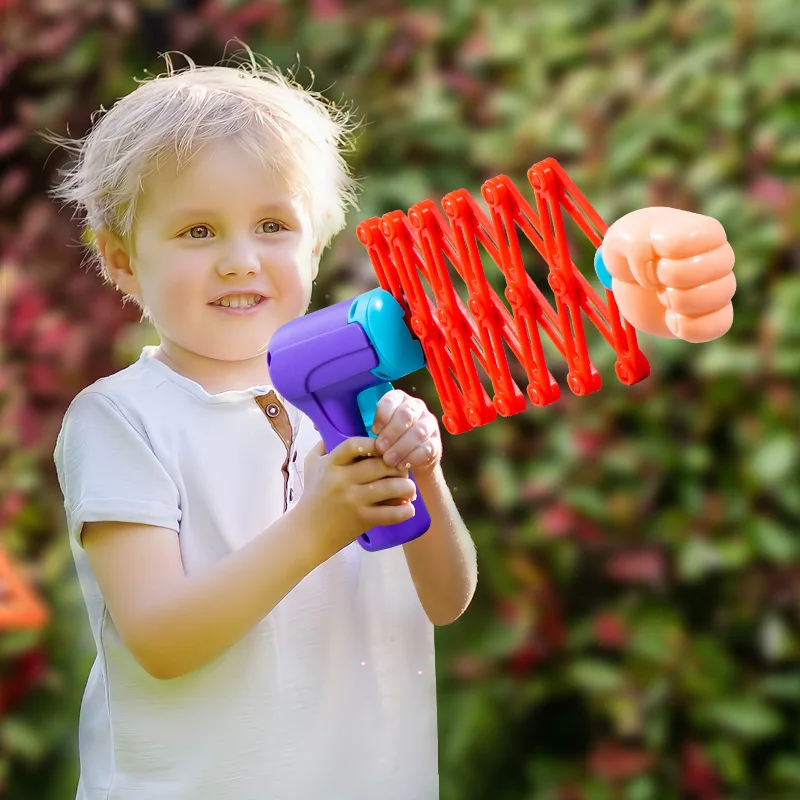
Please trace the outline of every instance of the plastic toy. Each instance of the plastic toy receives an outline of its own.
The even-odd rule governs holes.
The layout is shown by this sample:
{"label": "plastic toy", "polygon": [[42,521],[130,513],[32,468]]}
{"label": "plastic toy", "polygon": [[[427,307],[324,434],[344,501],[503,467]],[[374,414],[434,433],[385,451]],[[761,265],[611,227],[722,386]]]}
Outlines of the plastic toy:
{"label": "plastic toy", "polygon": [[[578,397],[601,389],[601,377],[588,356],[584,316],[616,352],[615,374],[621,383],[631,386],[649,376],[650,366],[638,346],[635,328],[621,317],[601,248],[608,227],[554,159],[547,159],[532,166],[527,175],[534,192],[536,211],[506,175],[490,179],[481,187],[489,217],[464,188],[447,194],[442,201],[443,214],[430,200],[413,205],[407,215],[399,210],[361,222],[356,233],[366,248],[381,288],[289,322],[276,332],[270,344],[268,362],[274,387],[314,421],[329,451],[347,437],[370,435],[377,403],[394,381],[427,365],[443,408],[443,425],[451,435],[524,411],[528,398],[535,407],[550,404],[560,397],[560,388],[546,365],[541,332],[552,342],[567,364],[567,385]],[[431,522],[418,493],[415,518],[366,533],[359,541],[367,550],[377,550],[407,542],[423,533]],[[597,249],[593,265],[605,293],[605,302],[571,260],[563,215],[567,214]],[[548,268],[547,280],[555,298],[554,309],[533,281],[521,257],[520,230],[541,255]],[[481,249],[504,274],[509,310],[493,289],[482,267]],[[524,370],[527,381],[524,394],[513,380],[507,349]],[[466,284],[467,301],[462,301],[450,276],[451,267]],[[716,234],[700,223],[698,241],[711,242]],[[484,388],[477,364],[492,384],[492,399]],[[724,334],[719,315],[713,318],[714,336]],[[716,287],[727,293],[729,280]],[[731,270],[726,256],[719,263]]]}
{"label": "plastic toy", "polygon": [[[425,360],[420,343],[414,339],[403,319],[403,310],[389,293],[381,289],[377,289],[288,322],[276,331],[271,340],[267,357],[272,381],[276,389],[289,401],[313,420],[329,452],[348,437],[373,435],[371,429],[379,399],[393,387],[390,382],[424,367]],[[430,525],[430,517],[418,491],[414,501],[415,517],[395,525],[375,527],[359,538],[360,545],[370,551],[383,549],[410,541],[424,533]]]}
{"label": "plastic toy", "polygon": [[[412,206],[407,216],[398,211],[361,222],[356,232],[368,252],[382,288],[388,290],[407,313],[411,328],[421,343],[444,412],[442,421],[448,433],[458,434],[502,416],[510,416],[526,409],[526,398],[512,379],[504,344],[524,368],[527,378],[527,396],[536,407],[558,400],[561,390],[546,365],[540,330],[544,332],[568,364],[567,383],[574,394],[582,396],[601,388],[601,377],[589,358],[582,317],[583,313],[617,353],[616,375],[623,384],[631,385],[649,376],[650,366],[638,346],[635,329],[621,318],[602,259],[601,243],[608,227],[554,159],[547,159],[531,167],[527,174],[535,195],[537,214],[506,175],[487,180],[481,191],[490,211],[490,220],[464,188],[447,194],[441,203],[447,218],[429,200]],[[594,267],[605,286],[605,304],[571,259],[564,225],[564,210],[598,249]],[[518,230],[531,242],[549,267],[548,282],[557,302],[554,309],[535,284],[522,261]],[[505,293],[512,315],[491,287],[482,268],[479,244],[503,273],[507,286]],[[448,260],[466,284],[469,298],[465,308],[448,273]],[[480,382],[475,360],[489,377],[495,395],[491,400]],[[433,299],[425,292],[419,273],[433,290]]]}

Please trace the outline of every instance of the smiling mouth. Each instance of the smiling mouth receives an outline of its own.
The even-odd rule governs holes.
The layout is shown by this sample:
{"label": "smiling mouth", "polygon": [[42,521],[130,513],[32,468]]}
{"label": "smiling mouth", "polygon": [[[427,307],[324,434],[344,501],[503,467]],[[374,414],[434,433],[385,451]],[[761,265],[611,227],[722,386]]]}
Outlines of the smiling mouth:
{"label": "smiling mouth", "polygon": [[260,295],[230,295],[222,298],[210,304],[218,307],[229,308],[252,308],[262,303],[266,298]]}

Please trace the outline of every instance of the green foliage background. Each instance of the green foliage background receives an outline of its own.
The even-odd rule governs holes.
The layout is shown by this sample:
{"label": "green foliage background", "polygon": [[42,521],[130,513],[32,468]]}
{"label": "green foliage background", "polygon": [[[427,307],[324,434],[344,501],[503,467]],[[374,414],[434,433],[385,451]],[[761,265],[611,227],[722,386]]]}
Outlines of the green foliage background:
{"label": "green foliage background", "polygon": [[[78,225],[46,199],[45,191],[63,157],[33,134],[42,128],[82,135],[94,109],[130,91],[144,70],[162,71],[157,53],[174,48],[210,64],[235,51],[234,36],[309,82],[333,99],[350,99],[369,122],[351,160],[364,185],[361,208],[323,261],[315,302],[322,305],[374,286],[373,274],[353,231],[360,220],[465,186],[477,196],[483,180],[503,172],[524,188],[526,168],[545,157],[556,157],[608,223],[641,205],[673,205],[720,218],[737,254],[734,328],[725,338],[703,346],[640,338],[653,369],[651,378],[630,389],[614,380],[612,353],[596,342],[591,353],[605,380],[601,392],[577,399],[567,391],[561,364],[550,362],[563,390],[561,401],[456,437],[444,436],[447,478],[478,545],[482,580],[469,614],[438,634],[442,800],[668,800],[672,798],[778,800],[800,797],[800,509],[798,423],[800,372],[800,5],[793,0],[559,1],[357,2],[353,0],[163,2],[3,2],[0,130],[0,284],[0,529],[3,543],[24,563],[54,611],[46,631],[2,635],[0,677],[20,671],[20,654],[41,649],[49,666],[0,718],[0,777],[6,798],[62,799],[74,796],[76,715],[90,654],[81,600],[73,575],[50,455],[62,413],[79,388],[128,362],[152,336],[99,280],[81,270]],[[438,407],[429,379],[417,375],[402,384]],[[574,236],[573,256],[592,271],[588,244]],[[530,272],[544,288],[543,266],[531,258]]]}

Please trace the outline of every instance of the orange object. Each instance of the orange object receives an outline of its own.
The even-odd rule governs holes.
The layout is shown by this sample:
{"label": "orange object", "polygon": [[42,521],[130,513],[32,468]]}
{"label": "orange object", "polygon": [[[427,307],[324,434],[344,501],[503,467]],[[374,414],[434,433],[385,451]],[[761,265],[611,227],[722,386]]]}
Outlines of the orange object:
{"label": "orange object", "polygon": [[0,630],[12,628],[36,628],[44,624],[48,616],[47,609],[21,574],[18,567],[14,564],[4,549],[0,545]]}
{"label": "orange object", "polygon": [[[414,204],[406,215],[399,210],[361,222],[356,233],[366,248],[382,289],[390,292],[405,311],[412,330],[421,343],[443,410],[443,425],[453,435],[493,421],[497,414],[507,417],[525,410],[526,399],[512,378],[506,347],[523,367],[527,376],[527,396],[535,406],[548,405],[560,397],[560,390],[545,362],[541,331],[552,341],[568,365],[567,383],[574,394],[582,396],[601,388],[600,375],[589,358],[584,330],[584,315],[616,352],[615,374],[624,385],[635,384],[650,375],[650,365],[638,346],[635,328],[622,318],[612,290],[605,288],[605,303],[570,258],[563,216],[564,211],[598,249],[609,228],[555,160],[550,158],[531,166],[527,177],[535,193],[536,212],[508,177],[501,175],[483,183],[482,194],[490,210],[489,219],[465,188],[450,192],[441,201],[446,218],[431,200]],[[519,236],[521,230],[548,265],[548,282],[555,298],[555,310],[528,274],[522,260]],[[482,269],[481,248],[504,274],[511,313],[493,290]],[[448,261],[467,285],[468,299],[466,305],[456,292],[448,271]],[[491,401],[479,378],[476,360],[490,378],[494,395]],[[433,298],[426,293],[421,276],[432,290]]]}

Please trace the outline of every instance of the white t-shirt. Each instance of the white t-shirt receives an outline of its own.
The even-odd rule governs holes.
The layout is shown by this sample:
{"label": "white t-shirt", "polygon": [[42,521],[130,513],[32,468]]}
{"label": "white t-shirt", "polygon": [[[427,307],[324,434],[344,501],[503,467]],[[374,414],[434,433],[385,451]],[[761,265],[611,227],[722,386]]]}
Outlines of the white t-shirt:
{"label": "white t-shirt", "polygon": [[310,420],[265,386],[213,395],[153,357],[147,346],[137,362],[81,391],[68,409],[54,452],[63,495],[72,549],[98,654],[88,678],[79,725],[81,772],[77,800],[431,800],[439,796],[433,628],[420,606],[401,547],[369,554],[354,542],[308,575],[245,637],[211,663],[178,679],[159,681],[143,671],[124,644],[109,615],[80,541],[82,525],[90,521],[121,521],[159,526],[177,531],[186,573],[205,569],[256,537],[298,500],[302,491],[304,456],[319,438]]}

